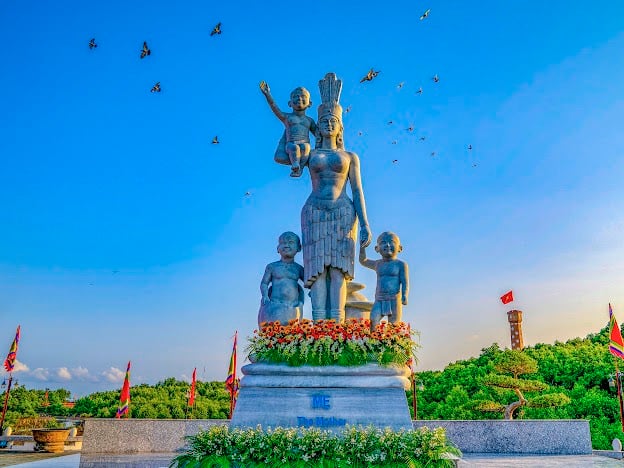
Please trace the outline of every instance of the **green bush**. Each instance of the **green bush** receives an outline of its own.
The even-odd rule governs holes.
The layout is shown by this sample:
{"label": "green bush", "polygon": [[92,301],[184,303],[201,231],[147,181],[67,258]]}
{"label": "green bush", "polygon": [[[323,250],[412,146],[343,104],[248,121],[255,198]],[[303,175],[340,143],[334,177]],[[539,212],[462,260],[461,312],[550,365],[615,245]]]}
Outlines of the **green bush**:
{"label": "green bush", "polygon": [[171,468],[237,467],[284,466],[299,468],[386,467],[406,466],[411,467],[431,466],[450,467],[455,465],[451,457],[461,455],[460,451],[449,444],[442,428],[430,429],[426,428],[404,431],[381,430],[370,427],[366,428],[347,427],[342,433],[338,434],[316,428],[277,428],[264,431],[259,427],[255,429],[237,429],[229,430],[227,426],[216,426],[192,436],[187,437],[188,445],[186,452],[176,457],[170,464]]}

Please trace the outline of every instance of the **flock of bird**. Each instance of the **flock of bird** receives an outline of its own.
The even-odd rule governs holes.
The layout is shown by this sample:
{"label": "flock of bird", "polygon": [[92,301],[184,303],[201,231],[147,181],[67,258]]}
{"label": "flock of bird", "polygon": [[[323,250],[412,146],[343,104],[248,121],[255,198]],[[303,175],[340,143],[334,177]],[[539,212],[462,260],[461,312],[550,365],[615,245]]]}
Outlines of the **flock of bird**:
{"label": "flock of bird", "polygon": [[[140,59],[144,59],[146,57],[151,55],[151,50],[148,45],[146,41],[144,41],[139,56]],[[221,29],[222,23],[218,22],[213,28],[210,33],[210,36],[213,36],[223,34]],[[154,84],[150,90],[151,93],[162,92],[161,86],[159,81]],[[91,38],[88,44],[89,49],[92,50],[98,47],[97,43],[95,38]],[[212,144],[219,144],[218,137],[216,136],[212,139]]]}
{"label": "flock of bird", "polygon": [[[373,81],[382,71],[371,68],[360,80],[360,84]],[[151,55],[151,50],[145,40],[139,54],[139,58],[143,59]],[[222,35],[222,23],[218,22],[210,32],[210,36]],[[162,90],[160,82],[156,82],[149,91],[152,93],[160,93]],[[90,50],[96,49],[98,46],[95,38],[91,38],[88,44]],[[420,20],[424,20],[429,17],[431,9],[427,9],[420,17]],[[437,73],[430,79],[436,84],[441,81]],[[220,144],[218,136],[215,136],[210,143],[215,145]],[[423,95],[423,88],[420,86],[416,92],[416,95]],[[416,129],[411,125],[405,130],[411,133]],[[403,88],[405,82],[401,82],[396,86],[399,90]],[[351,112],[353,106],[349,105],[344,112],[347,113]],[[250,197],[252,192],[248,191],[244,194],[244,197]],[[390,141],[394,145],[399,144],[397,139]],[[418,140],[425,141],[426,137],[422,135]],[[470,151],[474,148],[469,144],[466,148]],[[391,162],[395,164],[400,161],[394,158]],[[430,157],[435,157],[437,152],[433,151]],[[390,120],[387,125],[393,125],[394,121]],[[358,130],[358,136],[362,136],[363,132]],[[477,163],[473,163],[471,167],[476,167]]]}
{"label": "flock of bird", "polygon": [[[381,70],[376,70],[372,68],[360,79],[360,83],[372,82],[381,72]],[[420,17],[421,21],[429,17],[431,10],[427,9]],[[439,74],[434,74],[430,79],[436,84],[440,82]],[[423,95],[423,88],[419,87],[415,95]],[[397,84],[397,89],[402,89],[405,83],[403,81]],[[405,130],[411,133],[416,129],[411,125]],[[345,113],[349,113],[352,109],[351,104],[345,109]],[[468,151],[472,151],[473,147],[470,143],[466,148]],[[398,144],[398,140],[395,139],[390,142],[394,145]],[[394,165],[399,162],[398,158],[391,161]],[[431,157],[436,157],[437,154],[434,150],[431,154]],[[419,141],[424,141],[427,137],[421,136]],[[477,163],[473,161],[472,168],[477,167]],[[389,126],[394,124],[392,120],[387,122]],[[362,136],[364,132],[359,131],[357,136]]]}
{"label": "flock of bird", "polygon": [[[360,83],[363,83],[371,81],[379,75],[382,71],[372,68],[360,79]],[[415,129],[414,125],[410,125],[405,130],[410,133],[413,133]],[[435,83],[439,83],[439,77],[436,73],[431,79]],[[421,16],[421,20],[425,18],[429,15],[430,10],[428,10]],[[417,96],[423,94],[423,90],[421,86],[416,92]],[[403,88],[405,82],[401,82],[396,86],[399,90]],[[345,109],[345,113],[349,113],[352,109],[351,104]],[[469,144],[466,149],[470,152],[473,148],[471,144]],[[398,144],[398,140],[395,139],[390,142],[394,145]],[[398,158],[391,161],[394,165],[399,162]],[[389,125],[393,125],[395,121],[391,120],[386,123]],[[431,157],[436,157],[436,151],[431,152]],[[420,141],[425,141],[426,137],[421,135]],[[362,136],[363,132],[359,131],[357,136]],[[473,162],[471,167],[477,167],[477,164]]]}

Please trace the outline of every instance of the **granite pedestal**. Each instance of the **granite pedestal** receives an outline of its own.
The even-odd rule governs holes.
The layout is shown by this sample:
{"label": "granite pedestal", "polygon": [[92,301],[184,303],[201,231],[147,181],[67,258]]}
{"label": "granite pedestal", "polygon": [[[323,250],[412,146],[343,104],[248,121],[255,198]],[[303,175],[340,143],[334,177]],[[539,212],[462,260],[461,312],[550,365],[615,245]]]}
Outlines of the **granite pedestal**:
{"label": "granite pedestal", "polygon": [[293,367],[279,364],[253,363],[243,367],[240,392],[230,426],[243,428],[260,426],[264,428],[275,427],[317,427],[328,430],[342,430],[346,425],[359,426],[389,427],[394,430],[411,429],[412,425],[405,392],[410,385],[408,368],[370,364],[350,367],[340,366],[307,366]]}
{"label": "granite pedestal", "polygon": [[589,422],[585,420],[419,420],[413,422],[414,428],[427,427],[431,429],[439,427],[444,428],[448,440],[459,448],[464,453],[529,454],[572,455],[591,455],[592,449]]}

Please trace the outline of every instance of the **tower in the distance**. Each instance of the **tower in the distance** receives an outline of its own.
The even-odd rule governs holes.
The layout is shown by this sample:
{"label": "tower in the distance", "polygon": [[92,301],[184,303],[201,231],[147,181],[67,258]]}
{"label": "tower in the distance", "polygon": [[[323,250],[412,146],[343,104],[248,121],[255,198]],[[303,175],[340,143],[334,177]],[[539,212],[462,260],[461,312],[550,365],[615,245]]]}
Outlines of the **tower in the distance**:
{"label": "tower in the distance", "polygon": [[522,311],[518,310],[510,310],[507,314],[510,325],[511,341],[511,348],[514,350],[522,350],[524,346],[523,340],[522,325]]}

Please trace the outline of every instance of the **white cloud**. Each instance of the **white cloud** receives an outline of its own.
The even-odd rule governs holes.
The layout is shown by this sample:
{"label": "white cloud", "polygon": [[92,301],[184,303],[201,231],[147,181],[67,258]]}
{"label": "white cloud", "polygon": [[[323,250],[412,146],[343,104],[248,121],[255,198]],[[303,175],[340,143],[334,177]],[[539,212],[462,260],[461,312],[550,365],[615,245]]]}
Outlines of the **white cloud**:
{"label": "white cloud", "polygon": [[122,382],[125,376],[125,372],[115,367],[111,367],[107,370],[101,373],[104,378],[113,383]]}
{"label": "white cloud", "polygon": [[29,367],[25,364],[16,359],[14,365],[15,366],[13,372],[25,372],[29,371]]}
{"label": "white cloud", "polygon": [[72,375],[69,370],[65,367],[60,367],[62,368],[57,369],[56,374],[57,377],[63,380],[70,380],[72,379]]}
{"label": "white cloud", "polygon": [[70,370],[73,377],[77,380],[95,382],[99,380],[97,376],[91,375],[88,369],[82,366],[78,366]]}
{"label": "white cloud", "polygon": [[36,368],[29,374],[33,377],[38,380],[44,381],[48,381],[50,373],[48,369],[42,368]]}

